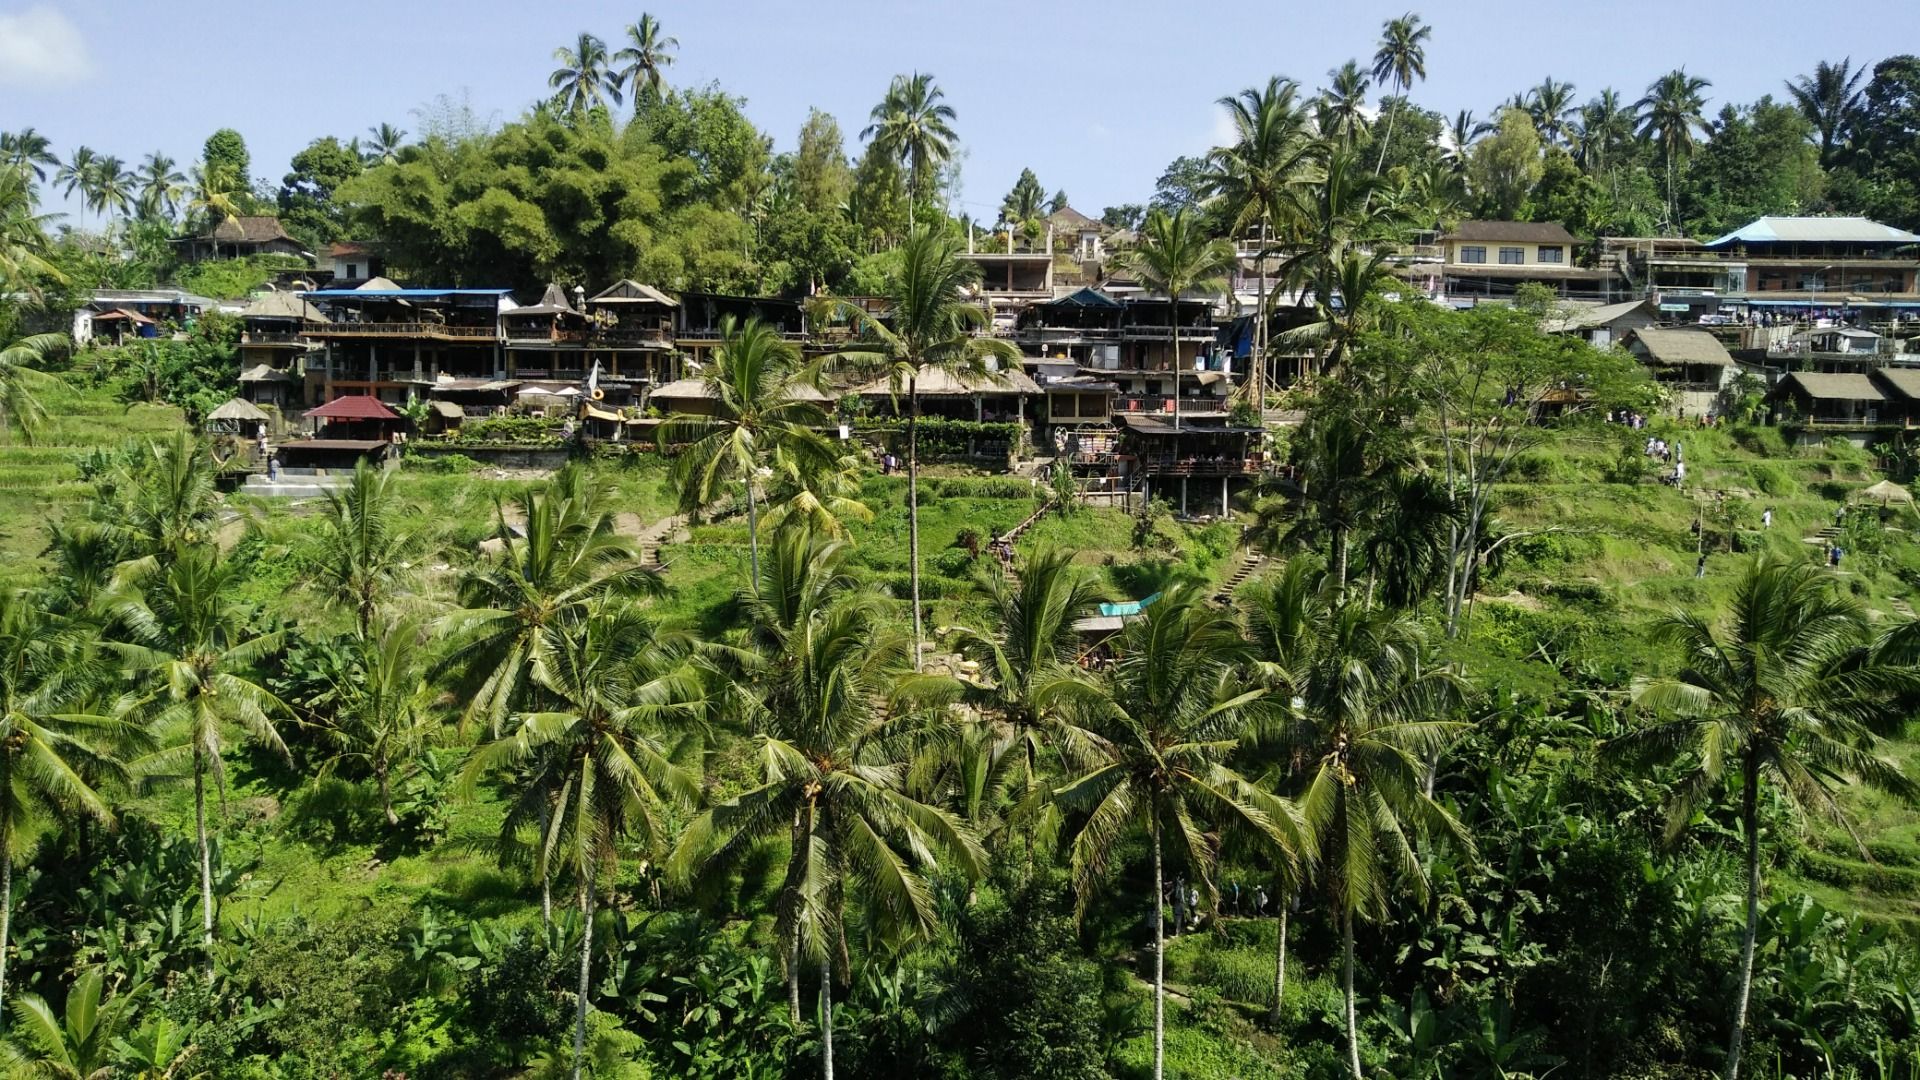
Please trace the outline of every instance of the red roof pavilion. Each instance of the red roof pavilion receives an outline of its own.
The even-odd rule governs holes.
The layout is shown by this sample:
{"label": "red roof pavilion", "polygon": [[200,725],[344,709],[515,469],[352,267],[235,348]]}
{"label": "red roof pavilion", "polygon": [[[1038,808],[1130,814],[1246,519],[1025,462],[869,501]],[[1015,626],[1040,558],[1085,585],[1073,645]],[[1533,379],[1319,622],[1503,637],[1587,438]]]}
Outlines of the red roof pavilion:
{"label": "red roof pavilion", "polygon": [[375,397],[364,395],[351,395],[337,398],[307,412],[306,416],[320,419],[354,421],[399,420],[400,416]]}

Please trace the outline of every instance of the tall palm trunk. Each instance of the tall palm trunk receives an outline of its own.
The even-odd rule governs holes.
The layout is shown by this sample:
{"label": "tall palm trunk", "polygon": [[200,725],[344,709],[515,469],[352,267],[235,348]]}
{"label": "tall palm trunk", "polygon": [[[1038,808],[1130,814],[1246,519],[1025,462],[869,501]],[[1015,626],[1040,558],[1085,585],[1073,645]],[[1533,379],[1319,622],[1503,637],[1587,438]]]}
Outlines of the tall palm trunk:
{"label": "tall palm trunk", "polygon": [[[0,1007],[4,1007],[7,954],[10,944],[10,932],[12,893],[11,844],[0,845]],[[9,836],[12,829],[7,829]]]}
{"label": "tall palm trunk", "polygon": [[757,502],[754,486],[754,477],[748,476],[746,487],[749,513],[750,543],[750,556],[752,580],[757,588],[759,581],[759,574],[757,514]]}
{"label": "tall palm trunk", "polygon": [[1757,797],[1758,791],[1757,762],[1753,753],[1748,753],[1742,800],[1742,820],[1746,835],[1747,889],[1739,977],[1734,1019],[1724,1080],[1737,1080],[1741,1063],[1747,1012],[1752,984],[1761,878],[1758,843]]}
{"label": "tall palm trunk", "polygon": [[539,834],[537,841],[536,867],[540,882],[541,896],[542,926],[544,930],[551,928],[553,917],[552,904],[551,875],[548,863],[547,841],[548,829],[548,811],[543,800],[539,813]]}
{"label": "tall palm trunk", "polygon": [[210,847],[206,820],[205,775],[206,766],[203,749],[196,743],[194,754],[194,792],[196,835],[198,850],[203,916],[203,947],[208,967],[208,975],[211,980],[213,969],[212,944],[213,939],[214,909],[211,879]]}
{"label": "tall palm trunk", "polygon": [[1153,881],[1151,899],[1151,916],[1153,945],[1153,1080],[1162,1080],[1164,1068],[1164,953],[1162,895],[1163,871],[1159,829],[1156,812],[1150,808],[1149,827],[1152,849]]}
{"label": "tall palm trunk", "polygon": [[579,890],[579,906],[583,918],[575,1032],[573,1041],[572,1080],[580,1080],[583,1072],[590,975],[593,926],[593,900],[590,873],[585,875]]}
{"label": "tall palm trunk", "polygon": [[820,1001],[821,1005],[821,1029],[823,1080],[833,1080],[834,1073],[832,1036],[833,1028],[833,1017],[832,957],[830,956],[822,966],[821,989]]}
{"label": "tall palm trunk", "polygon": [[385,819],[390,828],[398,827],[399,819],[393,808],[390,780],[390,767],[384,759],[377,763],[376,768],[378,789]]}
{"label": "tall palm trunk", "polygon": [[1271,1019],[1277,1030],[1282,1018],[1282,1006],[1286,977],[1287,956],[1288,896],[1276,889],[1276,898],[1278,902],[1278,919],[1274,997]]}
{"label": "tall palm trunk", "polygon": [[1268,332],[1267,321],[1267,281],[1265,262],[1269,240],[1268,223],[1264,214],[1261,221],[1256,314],[1252,344],[1252,361],[1248,384],[1254,407],[1264,423],[1264,389]]}
{"label": "tall palm trunk", "polygon": [[792,1023],[798,1028],[801,1021],[800,967],[800,941],[796,931],[788,951],[788,973],[787,977],[790,1012]]}
{"label": "tall palm trunk", "polygon": [[1343,526],[1332,529],[1332,564],[1330,568],[1335,584],[1337,602],[1344,604],[1348,580],[1350,537],[1349,530]]}
{"label": "tall palm trunk", "polygon": [[[1383,173],[1384,161],[1390,141],[1394,122],[1398,110],[1388,112],[1388,122],[1381,143],[1380,153],[1376,165],[1375,177],[1378,178]],[[1371,189],[1367,193],[1366,201],[1370,201]]]}
{"label": "tall palm trunk", "polygon": [[920,576],[920,550],[917,505],[917,424],[920,408],[917,392],[917,369],[909,379],[908,472],[910,567],[910,582],[913,634],[913,667],[917,673],[922,667],[922,626]]}
{"label": "tall palm trunk", "polygon": [[1352,1077],[1356,1080],[1363,1080],[1361,1070],[1357,1037],[1357,1023],[1354,984],[1354,938],[1352,909],[1343,904],[1342,921],[1343,951],[1343,989],[1349,1060]]}
{"label": "tall palm trunk", "polygon": [[1180,351],[1178,347],[1177,301],[1179,290],[1173,282],[1169,282],[1169,342],[1173,397],[1173,425],[1176,431],[1180,429],[1181,365]]}

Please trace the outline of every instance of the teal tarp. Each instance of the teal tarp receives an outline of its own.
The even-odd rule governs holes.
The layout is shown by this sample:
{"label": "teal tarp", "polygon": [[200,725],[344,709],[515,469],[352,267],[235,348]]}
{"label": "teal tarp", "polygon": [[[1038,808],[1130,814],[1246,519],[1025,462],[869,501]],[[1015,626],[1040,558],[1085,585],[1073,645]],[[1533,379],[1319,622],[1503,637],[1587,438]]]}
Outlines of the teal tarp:
{"label": "teal tarp", "polygon": [[1144,608],[1152,604],[1160,598],[1161,593],[1155,593],[1141,600],[1119,603],[1103,603],[1099,605],[1100,614],[1104,616],[1130,616],[1140,614]]}

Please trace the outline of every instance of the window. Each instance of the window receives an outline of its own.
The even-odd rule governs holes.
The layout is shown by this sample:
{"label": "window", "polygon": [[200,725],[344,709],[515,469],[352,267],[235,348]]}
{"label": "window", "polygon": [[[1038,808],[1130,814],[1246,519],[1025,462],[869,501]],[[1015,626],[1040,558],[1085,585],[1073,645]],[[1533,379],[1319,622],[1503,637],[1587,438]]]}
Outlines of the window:
{"label": "window", "polygon": [[1524,249],[1517,247],[1501,247],[1499,251],[1499,262],[1504,265],[1520,265],[1525,263],[1525,254]]}
{"label": "window", "polygon": [[357,264],[348,263],[346,266],[346,278],[350,280],[357,279],[359,276]]}
{"label": "window", "polygon": [[1486,248],[1482,246],[1462,246],[1460,250],[1460,262],[1464,264],[1484,264],[1486,260]]}
{"label": "window", "polygon": [[1556,245],[1543,245],[1537,248],[1537,261],[1544,264],[1559,264],[1563,262],[1563,247]]}

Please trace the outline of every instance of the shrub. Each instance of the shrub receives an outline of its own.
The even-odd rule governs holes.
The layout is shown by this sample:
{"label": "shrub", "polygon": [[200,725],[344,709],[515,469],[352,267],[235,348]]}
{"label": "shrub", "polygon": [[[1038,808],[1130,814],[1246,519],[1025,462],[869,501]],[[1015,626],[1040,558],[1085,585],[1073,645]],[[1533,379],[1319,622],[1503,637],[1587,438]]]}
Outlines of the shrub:
{"label": "shrub", "polygon": [[404,459],[408,467],[424,472],[443,474],[463,474],[472,472],[480,468],[480,463],[474,459],[463,454],[424,454],[409,452]]}
{"label": "shrub", "polygon": [[455,445],[557,446],[561,444],[561,421],[539,416],[508,416],[477,419],[465,422],[449,442]]}
{"label": "shrub", "polygon": [[1769,496],[1782,497],[1797,493],[1799,486],[1792,478],[1786,469],[1778,465],[1764,462],[1751,463],[1748,469],[1752,482],[1759,491]]}

